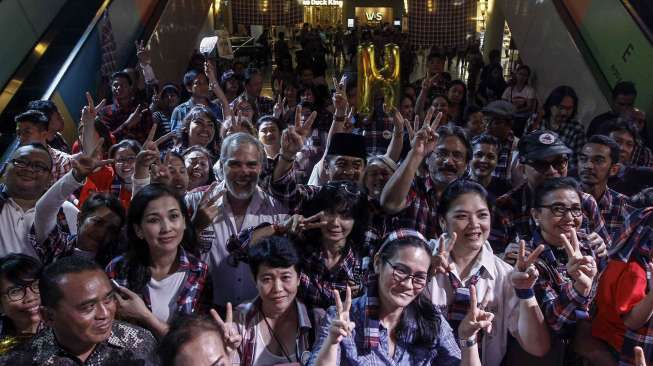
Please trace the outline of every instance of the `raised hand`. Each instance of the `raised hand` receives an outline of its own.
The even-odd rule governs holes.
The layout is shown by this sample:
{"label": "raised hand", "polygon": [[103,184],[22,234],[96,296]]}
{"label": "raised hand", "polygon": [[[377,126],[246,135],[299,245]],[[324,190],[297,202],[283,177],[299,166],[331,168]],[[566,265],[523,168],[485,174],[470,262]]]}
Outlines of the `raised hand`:
{"label": "raised hand", "polygon": [[134,127],[138,125],[141,121],[143,117],[143,115],[149,111],[147,108],[143,109],[142,105],[139,104],[136,108],[122,125],[121,127],[125,128],[126,127]]}
{"label": "raised hand", "polygon": [[590,292],[593,280],[597,272],[597,267],[594,258],[590,256],[583,256],[580,250],[580,244],[575,230],[571,229],[571,241],[563,234],[560,235],[563,244],[568,257],[568,261],[566,265],[568,274],[574,282],[574,287],[585,296]]}
{"label": "raised hand", "polygon": [[117,292],[116,300],[119,306],[118,312],[121,316],[128,319],[142,321],[149,315],[150,311],[141,297],[127,288],[122,286],[116,287]]}
{"label": "raised hand", "polygon": [[[134,177],[137,179],[142,179],[148,177],[150,174],[150,167],[160,164],[160,159],[158,145],[165,141],[174,135],[173,131],[167,134],[155,141],[152,141],[155,135],[158,124],[154,124],[151,129],[144,143],[141,151],[136,155]],[[160,169],[156,171],[158,173]]]}
{"label": "raised hand", "polygon": [[462,340],[466,340],[476,336],[481,329],[485,329],[487,333],[491,333],[492,321],[495,315],[479,308],[477,302],[477,294],[475,285],[471,285],[469,290],[470,292],[470,306],[468,311],[459,326],[458,331],[459,338]]}
{"label": "raised hand", "polygon": [[302,123],[302,108],[296,108],[294,128],[295,130],[304,140],[308,138],[312,131],[312,126],[317,116],[317,112],[313,111]]}
{"label": "raised hand", "polygon": [[525,244],[524,240],[520,240],[519,247],[519,251],[514,269],[510,275],[511,282],[514,288],[519,289],[531,289],[539,276],[539,273],[534,264],[533,264],[544,250],[544,246],[540,245],[528,255],[526,253]]}
{"label": "raised hand", "polygon": [[433,255],[431,260],[432,266],[432,274],[435,275],[438,273],[442,273],[445,274],[453,270],[454,264],[450,262],[450,254],[455,244],[458,235],[454,232],[448,238],[446,234],[442,234],[439,239],[439,247],[436,255]]}
{"label": "raised hand", "polygon": [[282,94],[280,93],[277,98],[277,100],[273,108],[273,116],[276,118],[281,118],[284,110],[284,107],[286,103],[286,99],[284,96],[282,99]]}
{"label": "raised hand", "polygon": [[647,366],[646,361],[643,349],[641,347],[637,346],[635,347],[634,348],[634,365],[637,366]]}
{"label": "raised hand", "polygon": [[307,218],[297,214],[291,216],[286,219],[282,225],[283,229],[285,233],[291,233],[297,235],[304,231],[317,228],[322,227],[326,225],[326,221],[324,221],[324,212],[320,212],[316,214]]}
{"label": "raised hand", "polygon": [[438,139],[438,135],[432,126],[439,124],[443,114],[439,112],[432,124],[431,121],[434,112],[434,108],[430,108],[424,120],[421,128],[415,132],[415,135],[412,141],[412,147],[415,152],[421,156],[425,157],[435,149]]}
{"label": "raised hand", "polygon": [[338,290],[334,289],[336,312],[336,316],[332,321],[327,339],[327,343],[332,345],[339,344],[343,338],[351,336],[356,324],[350,321],[349,314],[352,302],[352,296],[351,289],[348,285],[346,288],[346,295],[344,305],[342,302]]}
{"label": "raised hand", "polygon": [[217,74],[214,65],[211,61],[207,60],[204,63],[204,71],[209,83],[216,85],[218,84]]}
{"label": "raised hand", "polygon": [[242,340],[242,336],[238,332],[236,325],[233,320],[233,312],[231,303],[227,303],[226,308],[226,317],[224,321],[214,309],[209,310],[211,315],[219,327],[225,346],[227,352],[230,356],[234,354],[240,346]]}
{"label": "raised hand", "polygon": [[397,131],[401,131],[403,132],[405,126],[410,125],[406,119],[402,116],[398,109],[394,108],[393,107],[393,112],[394,116],[393,120],[394,130]]}
{"label": "raised hand", "polygon": [[97,142],[96,146],[91,150],[87,150],[77,156],[71,161],[72,167],[72,173],[76,180],[80,182],[84,181],[85,178],[91,174],[97,169],[112,163],[113,159],[101,160],[101,148],[104,142],[104,138],[100,138]]}
{"label": "raised hand", "polygon": [[193,226],[198,233],[210,225],[218,215],[220,211],[216,203],[224,194],[224,191],[215,192],[219,182],[213,182],[203,194],[192,222]]}
{"label": "raised hand", "polygon": [[102,109],[106,103],[106,99],[104,99],[96,106],[90,93],[86,92],[87,105],[83,107],[81,115],[82,134],[79,138],[82,145],[82,151],[90,151],[94,149],[96,145],[96,137],[95,120],[98,115],[98,111]]}
{"label": "raised hand", "polygon": [[332,98],[333,103],[335,111],[333,116],[343,116],[346,112],[348,106],[348,102],[345,89],[343,84],[338,82],[334,76],[333,81],[335,89],[335,92]]}
{"label": "raised hand", "polygon": [[149,50],[146,48],[143,40],[140,40],[140,42],[135,40],[136,54],[140,64],[150,64],[151,62],[151,58]]}

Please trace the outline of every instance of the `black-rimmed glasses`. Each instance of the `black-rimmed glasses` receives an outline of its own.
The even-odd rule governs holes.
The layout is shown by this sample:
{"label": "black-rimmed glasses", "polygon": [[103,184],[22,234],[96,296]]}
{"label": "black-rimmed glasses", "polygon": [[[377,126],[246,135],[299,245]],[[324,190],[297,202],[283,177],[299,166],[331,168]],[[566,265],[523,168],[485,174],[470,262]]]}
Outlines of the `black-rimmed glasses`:
{"label": "black-rimmed glasses", "polygon": [[28,287],[34,294],[39,294],[39,286],[38,288],[39,283],[38,281],[34,281],[24,286],[18,285],[10,288],[3,294],[12,302],[21,301],[25,298]]}
{"label": "black-rimmed glasses", "polygon": [[411,279],[413,287],[418,290],[424,288],[428,280],[428,274],[419,272],[417,273],[412,273],[408,272],[408,269],[403,266],[393,264],[389,261],[387,259],[383,259],[385,263],[389,265],[393,270],[393,279],[399,283],[403,282],[407,279]]}
{"label": "black-rimmed glasses", "polygon": [[562,217],[568,212],[575,218],[581,217],[583,214],[581,207],[567,207],[561,204],[554,204],[550,205],[541,205],[537,207],[543,208],[547,208],[552,212],[554,216],[558,217]]}

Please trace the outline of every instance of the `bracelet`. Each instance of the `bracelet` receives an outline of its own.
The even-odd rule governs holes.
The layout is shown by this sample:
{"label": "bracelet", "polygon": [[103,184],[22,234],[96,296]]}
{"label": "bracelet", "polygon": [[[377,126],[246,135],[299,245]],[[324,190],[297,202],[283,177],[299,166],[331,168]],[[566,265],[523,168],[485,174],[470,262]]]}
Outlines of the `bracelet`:
{"label": "bracelet", "polygon": [[473,346],[477,344],[477,338],[478,337],[474,336],[468,339],[459,339],[459,344],[460,348],[468,348]]}
{"label": "bracelet", "polygon": [[531,298],[534,297],[534,292],[532,288],[526,289],[519,289],[515,288],[515,291],[516,295],[519,299],[526,300]]}

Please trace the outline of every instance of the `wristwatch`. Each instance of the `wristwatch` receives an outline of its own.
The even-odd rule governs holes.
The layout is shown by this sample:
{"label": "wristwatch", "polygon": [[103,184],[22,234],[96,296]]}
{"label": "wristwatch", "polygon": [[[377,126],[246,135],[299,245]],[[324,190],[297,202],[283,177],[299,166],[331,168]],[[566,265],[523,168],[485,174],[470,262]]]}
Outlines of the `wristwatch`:
{"label": "wristwatch", "polygon": [[468,339],[459,339],[459,346],[462,348],[468,348],[473,346],[477,344],[477,338],[478,337],[474,336]]}

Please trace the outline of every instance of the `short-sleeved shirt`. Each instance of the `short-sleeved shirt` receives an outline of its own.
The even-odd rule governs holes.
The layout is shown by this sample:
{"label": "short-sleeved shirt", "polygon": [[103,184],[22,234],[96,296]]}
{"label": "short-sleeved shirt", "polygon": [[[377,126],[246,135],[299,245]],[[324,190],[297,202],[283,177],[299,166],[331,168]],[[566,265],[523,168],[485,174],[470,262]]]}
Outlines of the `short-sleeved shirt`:
{"label": "short-sleeved shirt", "polygon": [[646,272],[638,262],[633,260],[626,263],[619,260],[612,260],[608,264],[600,279],[596,299],[597,313],[592,322],[592,336],[602,339],[611,345],[617,352],[621,351],[626,330],[623,319],[646,295],[647,282]]}

